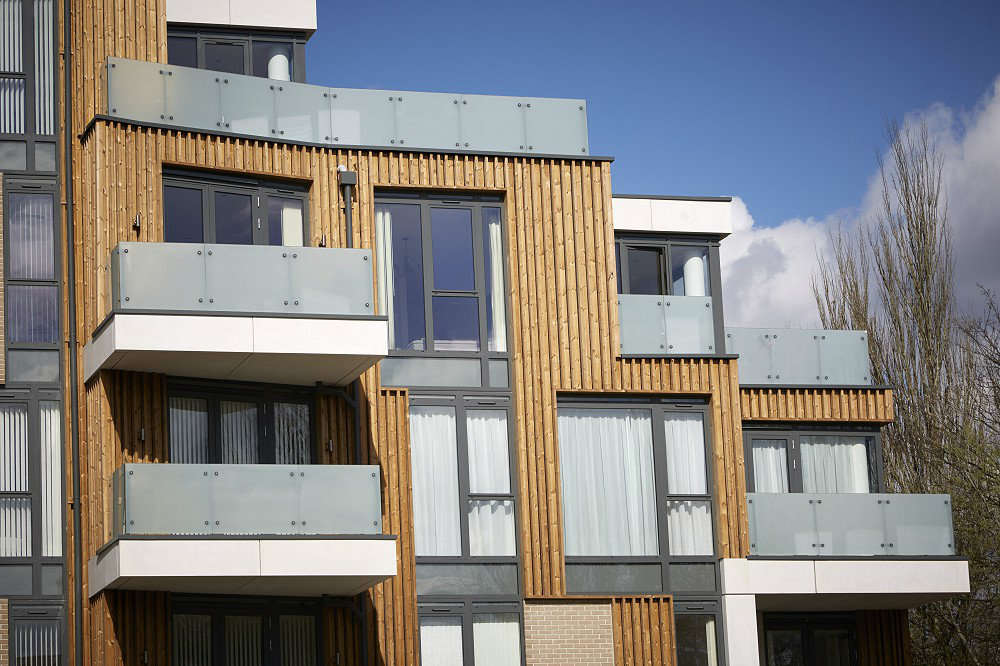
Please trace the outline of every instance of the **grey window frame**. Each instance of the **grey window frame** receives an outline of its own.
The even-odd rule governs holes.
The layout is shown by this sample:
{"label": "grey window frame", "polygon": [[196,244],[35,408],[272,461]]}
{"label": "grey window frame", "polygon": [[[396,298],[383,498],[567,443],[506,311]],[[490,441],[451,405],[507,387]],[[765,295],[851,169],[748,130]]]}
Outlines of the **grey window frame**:
{"label": "grey window frame", "polygon": [[290,77],[293,82],[305,83],[306,78],[305,57],[305,49],[306,37],[304,33],[294,32],[233,30],[168,25],[168,39],[175,37],[195,39],[198,64],[199,69],[208,69],[205,65],[205,47],[206,43],[221,42],[238,43],[244,45],[244,68],[243,75],[252,76],[254,43],[289,43],[292,47],[292,59]]}
{"label": "grey window frame", "polygon": [[[26,406],[28,429],[27,435],[28,463],[28,491],[0,492],[0,497],[12,497],[27,498],[31,500],[31,555],[27,557],[0,557],[0,565],[30,565],[32,569],[32,593],[23,595],[4,594],[0,596],[13,599],[37,598],[53,600],[63,598],[67,595],[65,560],[69,555],[66,548],[66,538],[65,493],[65,483],[59,483],[60,531],[62,538],[62,556],[42,556],[43,517],[41,443],[41,432],[40,423],[42,402],[56,402],[60,407],[60,431],[65,429],[65,418],[64,405],[60,389],[38,387],[14,389],[0,387],[0,404],[16,404]],[[43,594],[43,567],[59,566],[61,570],[61,594]],[[60,479],[65,477],[66,467],[61,458],[62,473]],[[60,444],[60,455],[63,448]]]}
{"label": "grey window frame", "polygon": [[[713,468],[712,433],[715,426],[712,420],[710,405],[705,401],[690,401],[667,397],[647,396],[631,398],[603,395],[559,397],[557,409],[569,408],[580,409],[637,409],[650,411],[652,428],[654,485],[659,556],[564,556],[564,565],[583,564],[603,565],[614,564],[659,564],[661,574],[661,589],[641,592],[617,590],[572,590],[568,594],[674,594],[670,582],[670,564],[713,564],[714,570],[715,590],[686,591],[682,594],[717,594],[720,587],[720,574],[718,564],[718,539],[716,529],[718,522],[718,503],[715,497],[715,477]],[[709,493],[703,495],[685,495],[667,494],[667,471],[663,425],[668,412],[702,413],[705,438],[706,487]],[[686,501],[709,501],[713,552],[710,556],[677,556],[669,554],[669,547],[666,504],[673,500]]]}
{"label": "grey window frame", "polygon": [[[673,606],[676,625],[676,617],[686,615],[710,615],[714,617],[717,661],[717,666],[722,666],[726,665],[725,644],[725,636],[723,624],[723,616],[721,604],[721,596],[710,597],[673,595]],[[679,656],[676,652],[676,626],[675,627],[675,663],[679,664]]]}
{"label": "grey window frame", "polygon": [[[21,0],[21,33],[22,37],[21,50],[21,71],[0,70],[0,79],[24,81],[24,110],[25,125],[23,133],[0,133],[0,142],[12,141],[24,145],[25,153],[25,169],[0,168],[4,174],[54,174],[59,172],[59,152],[56,148],[59,132],[59,81],[58,70],[60,63],[56,34],[52,36],[53,89],[50,98],[52,102],[53,134],[38,134],[36,106],[37,90],[40,83],[35,76],[35,43],[36,39],[34,21],[35,0]],[[50,171],[39,171],[36,162],[36,146],[39,144],[51,145],[56,154],[54,169]],[[57,24],[58,7],[53,4],[53,26]]]}
{"label": "grey window frame", "polygon": [[[216,243],[216,225],[214,205],[214,195],[218,192],[251,196],[252,218],[256,219],[257,225],[252,231],[253,245],[269,245],[268,197],[297,199],[303,202],[303,246],[309,246],[310,241],[309,226],[309,197],[306,188],[300,185],[271,180],[249,179],[211,173],[173,170],[163,172],[161,191],[168,187],[186,188],[200,191],[202,199],[203,243]],[[163,195],[163,204],[162,219],[166,219],[166,197]]]}
{"label": "grey window frame", "polygon": [[274,621],[281,615],[305,615],[314,617],[315,621],[317,645],[317,666],[327,663],[321,603],[317,600],[283,597],[252,597],[200,596],[177,594],[171,596],[170,610],[171,646],[173,639],[173,616],[179,614],[208,615],[212,617],[212,662],[214,666],[221,666],[226,663],[224,651],[224,617],[229,616],[256,616],[268,621],[262,624],[262,644],[271,641],[270,647],[263,647],[263,666],[280,666],[280,629]]}
{"label": "grey window frame", "polygon": [[[3,178],[3,220],[3,239],[4,303],[6,308],[3,319],[5,330],[4,341],[6,349],[2,350],[6,357],[6,386],[60,386],[63,372],[63,353],[61,343],[64,331],[62,308],[61,260],[62,256],[60,218],[57,186],[53,179],[23,177]],[[24,279],[11,277],[10,262],[12,253],[7,245],[11,236],[9,226],[11,208],[9,204],[11,195],[22,194],[46,194],[52,198],[53,276],[49,279]],[[52,342],[13,342],[10,333],[13,318],[9,308],[9,290],[10,286],[45,286],[54,288],[56,295],[57,327],[56,340]],[[56,353],[58,367],[57,380],[52,382],[11,381],[10,376],[10,350],[39,351],[48,351]]]}
{"label": "grey window frame", "polygon": [[869,493],[885,493],[885,484],[882,451],[882,436],[880,430],[868,428],[821,427],[783,428],[776,425],[762,427],[744,427],[743,432],[747,492],[756,492],[754,475],[752,439],[776,439],[785,440],[788,444],[787,455],[789,494],[802,493],[802,469],[800,447],[800,437],[805,436],[865,436],[868,450],[869,474]]}
{"label": "grey window frame", "polygon": [[858,666],[859,660],[856,626],[853,614],[847,613],[768,613],[764,612],[761,623],[762,651],[765,665],[769,657],[767,642],[767,635],[769,630],[797,630],[801,632],[803,637],[803,653],[805,666],[813,666],[815,662],[813,658],[811,649],[813,645],[812,632],[817,629],[833,628],[840,629],[847,629],[851,646],[850,654],[851,660],[851,666]]}
{"label": "grey window frame", "polygon": [[69,638],[66,623],[65,611],[61,605],[53,605],[51,601],[41,601],[37,603],[11,603],[9,610],[8,647],[10,652],[9,657],[9,664],[18,664],[21,656],[17,652],[18,646],[14,639],[16,626],[20,621],[46,621],[58,623],[62,663],[68,663]]}
{"label": "grey window frame", "polygon": [[[420,629],[420,619],[424,617],[462,617],[463,664],[475,664],[473,626],[473,616],[478,614],[499,613],[517,613],[519,621],[521,665],[526,664],[526,650],[523,603],[519,598],[506,600],[500,599],[488,601],[455,597],[422,596],[418,601],[418,636]],[[421,653],[419,663],[423,664],[423,657]]]}
{"label": "grey window frame", "polygon": [[[219,402],[229,400],[253,403],[258,406],[258,464],[275,464],[276,450],[274,419],[274,406],[275,402],[305,404],[309,409],[310,464],[316,464],[321,456],[317,446],[317,404],[315,391],[307,388],[278,385],[231,382],[216,382],[169,378],[165,395],[164,414],[169,414],[169,401],[171,397],[180,397],[206,399],[208,403],[209,437],[209,464],[221,464]],[[167,446],[170,450],[169,418],[168,420]]]}
{"label": "grey window frame", "polygon": [[[381,189],[375,189],[374,207],[384,204],[405,204],[421,206],[420,221],[423,270],[425,350],[389,349],[389,356],[401,358],[463,358],[480,360],[481,387],[438,387],[434,386],[414,387],[433,391],[457,389],[478,391],[492,388],[509,391],[511,347],[513,343],[510,298],[510,272],[508,268],[509,249],[507,236],[508,224],[506,201],[501,193],[411,192]],[[472,209],[473,261],[476,289],[472,291],[455,291],[434,289],[430,208]],[[501,252],[504,262],[504,324],[506,329],[507,351],[488,351],[486,282],[482,228],[482,208],[500,208],[502,246]],[[434,322],[432,299],[436,296],[476,297],[478,302],[479,334],[479,351],[434,350],[433,326]],[[508,386],[490,386],[489,361],[502,361],[507,364]]]}

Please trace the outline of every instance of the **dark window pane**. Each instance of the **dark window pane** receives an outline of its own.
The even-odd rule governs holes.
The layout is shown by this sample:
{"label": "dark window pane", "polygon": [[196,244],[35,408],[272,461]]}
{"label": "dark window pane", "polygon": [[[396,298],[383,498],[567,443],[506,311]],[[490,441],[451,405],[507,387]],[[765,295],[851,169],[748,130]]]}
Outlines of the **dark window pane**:
{"label": "dark window pane", "polygon": [[390,347],[398,349],[426,350],[424,299],[423,261],[419,206],[408,204],[381,204],[376,207],[377,251],[379,283],[379,307],[381,312],[389,315],[391,322],[391,334]]}
{"label": "dark window pane", "polygon": [[473,297],[436,296],[432,298],[434,338],[434,349],[440,351],[476,351],[480,350],[479,337],[478,299]]}
{"label": "dark window pane", "polygon": [[244,45],[228,43],[208,42],[204,45],[205,57],[205,69],[236,74],[245,74],[245,66]]}
{"label": "dark window pane", "polygon": [[252,60],[252,72],[253,76],[283,80],[291,80],[293,69],[292,43],[279,42],[255,41],[253,45]]}
{"label": "dark window pane", "polygon": [[35,171],[52,172],[56,171],[56,148],[55,144],[49,143],[40,143],[35,143]]}
{"label": "dark window pane", "polygon": [[616,273],[617,289],[618,294],[622,293],[622,281],[621,258],[621,245],[617,242],[615,245]]}
{"label": "dark window pane", "polygon": [[214,199],[215,242],[226,244],[253,244],[252,197],[248,194],[240,194],[228,192],[216,192]]}
{"label": "dark window pane", "polygon": [[26,143],[22,141],[0,141],[0,169],[19,170],[26,170]]}
{"label": "dark window pane", "polygon": [[228,666],[261,666],[264,662],[263,627],[263,618],[259,616],[250,616],[228,615],[224,617],[224,643],[223,647],[225,656],[224,663]]}
{"label": "dark window pane", "polygon": [[274,404],[275,436],[276,452],[274,461],[278,464],[310,464],[311,456],[309,405],[297,403],[283,403],[279,402]]}
{"label": "dark window pane", "polygon": [[662,265],[662,250],[658,248],[644,248],[632,247],[627,249],[629,280],[629,294],[663,294]]}
{"label": "dark window pane", "polygon": [[8,364],[7,379],[11,382],[56,382],[59,377],[59,363],[58,351],[52,350],[8,350]]}
{"label": "dark window pane", "polygon": [[212,660],[212,619],[211,615],[173,614],[172,619],[172,630],[173,664],[177,666],[211,666]]}
{"label": "dark window pane", "polygon": [[10,285],[8,291],[7,319],[10,341],[15,343],[56,342],[58,338],[58,307],[56,286]]}
{"label": "dark window pane", "polygon": [[701,564],[692,563],[688,564],[669,564],[669,570],[670,592],[703,592],[714,591],[716,587],[715,565],[710,563]]}
{"label": "dark window pane", "polygon": [[676,637],[677,666],[714,666],[718,663],[717,654],[716,621],[713,614],[678,614],[675,619]]}
{"label": "dark window pane", "polygon": [[62,594],[63,584],[63,569],[61,565],[44,565],[41,567],[42,579],[42,594],[54,596]]}
{"label": "dark window pane", "polygon": [[164,233],[166,242],[184,243],[204,243],[204,236],[202,191],[198,189],[166,185],[164,189],[164,208],[165,226]]}
{"label": "dark window pane", "polygon": [[186,37],[172,36],[167,39],[168,53],[168,63],[172,65],[195,68],[198,68],[197,51],[197,39],[193,37]]}
{"label": "dark window pane", "polygon": [[775,629],[766,631],[766,644],[767,666],[802,666],[804,662],[803,642],[801,632],[796,629]]}
{"label": "dark window pane", "polygon": [[[32,568],[30,564],[26,565],[22,565],[0,564],[0,595],[28,595],[32,594]],[[7,549],[0,547],[0,552],[6,552],[12,549]],[[12,534],[12,539],[18,537]]]}
{"label": "dark window pane", "polygon": [[471,291],[475,289],[475,279],[473,263],[472,222],[472,212],[468,209],[431,208],[431,213],[434,289]]}
{"label": "dark window pane", "polygon": [[418,595],[432,594],[441,595],[464,595],[517,594],[517,573],[515,564],[422,564],[417,566],[416,585]]}
{"label": "dark window pane", "polygon": [[663,587],[660,564],[578,564],[566,563],[566,578],[567,592],[574,594],[617,594],[660,593]]}
{"label": "dark window pane", "polygon": [[283,197],[269,196],[267,200],[268,204],[268,241],[270,245],[279,246],[304,246],[304,236],[303,203],[301,199]]}
{"label": "dark window pane", "polygon": [[815,629],[812,634],[813,641],[814,663],[817,666],[851,666],[851,644],[849,630],[837,628],[835,629]]}
{"label": "dark window pane", "polygon": [[17,279],[54,279],[53,196],[49,194],[10,193],[5,203],[9,208],[7,250],[9,254],[9,277]]}
{"label": "dark window pane", "polygon": [[707,247],[674,246],[671,251],[672,291],[673,295],[706,296],[710,295],[708,253]]}
{"label": "dark window pane", "polygon": [[279,641],[281,656],[280,662],[281,666],[312,666],[317,664],[317,651],[316,618],[308,615],[280,615],[279,620]]}

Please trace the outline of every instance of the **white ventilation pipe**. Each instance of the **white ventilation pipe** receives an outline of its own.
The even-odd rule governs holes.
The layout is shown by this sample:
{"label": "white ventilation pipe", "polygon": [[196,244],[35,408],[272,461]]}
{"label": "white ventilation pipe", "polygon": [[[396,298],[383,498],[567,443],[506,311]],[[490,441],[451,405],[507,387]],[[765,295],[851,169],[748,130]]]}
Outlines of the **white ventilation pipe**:
{"label": "white ventilation pipe", "polygon": [[290,63],[288,57],[282,53],[277,53],[270,58],[267,69],[268,73],[268,78],[283,81],[290,81]]}
{"label": "white ventilation pipe", "polygon": [[706,296],[705,283],[705,262],[703,256],[699,250],[691,251],[685,259],[683,266],[684,286],[685,295],[690,296]]}

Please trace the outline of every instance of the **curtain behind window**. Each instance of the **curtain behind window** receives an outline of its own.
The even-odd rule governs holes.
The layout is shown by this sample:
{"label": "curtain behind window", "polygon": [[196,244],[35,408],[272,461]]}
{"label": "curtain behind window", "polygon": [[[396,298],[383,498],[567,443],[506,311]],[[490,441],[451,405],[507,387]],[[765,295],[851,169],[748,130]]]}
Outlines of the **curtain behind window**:
{"label": "curtain behind window", "polygon": [[462,633],[462,621],[460,617],[452,617],[440,616],[438,617],[421,617],[419,621],[420,631],[420,662],[426,666],[463,666]]}
{"label": "curtain behind window", "polygon": [[275,402],[274,406],[275,436],[275,463],[280,464],[311,464],[310,438],[309,406],[305,404]]}
{"label": "curtain behind window", "polygon": [[279,619],[281,655],[281,666],[314,666],[317,662],[316,619],[312,616],[281,615]]}
{"label": "curtain behind window", "polygon": [[869,482],[868,453],[865,436],[814,436],[800,437],[800,449],[802,469],[803,493],[870,493]]}
{"label": "curtain behind window", "polygon": [[558,427],[566,555],[598,556],[658,555],[658,550],[652,448],[651,413],[647,410],[561,408],[558,417]]}
{"label": "curtain behind window", "polygon": [[178,666],[211,666],[212,660],[212,617],[208,615],[174,614],[172,618],[172,639],[173,665]]}
{"label": "curtain behind window", "polygon": [[11,664],[18,666],[61,666],[62,646],[60,620],[52,620],[16,620],[13,624],[13,634],[11,642]]}
{"label": "curtain behind window", "polygon": [[222,464],[259,464],[258,426],[258,406],[254,403],[231,401],[221,401],[219,405],[221,425],[220,441]]}
{"label": "curtain behind window", "polygon": [[209,442],[208,401],[202,398],[170,397],[168,402],[169,416],[170,459],[171,463],[207,463],[209,459]]}
{"label": "curtain behind window", "polygon": [[[0,404],[0,492],[25,492],[29,491],[28,474],[28,406],[21,404]],[[0,494],[0,557],[27,557],[31,555],[31,498],[5,497]]]}
{"label": "curtain behind window", "polygon": [[667,412],[665,422],[665,432],[667,471],[667,493],[672,495],[681,494],[694,494],[703,495],[708,494],[707,483],[703,415],[699,413]]}
{"label": "curtain behind window", "polygon": [[459,515],[456,419],[454,408],[413,406],[410,415],[411,458],[414,511],[414,537],[416,556],[449,555],[461,555],[461,543]]}
{"label": "curtain behind window", "polygon": [[476,666],[519,666],[521,662],[520,637],[520,625],[518,613],[485,613],[473,615],[473,631],[474,657]]}
{"label": "curtain behind window", "polygon": [[42,555],[46,557],[57,557],[62,555],[62,499],[61,414],[59,403],[54,401],[41,401],[40,406],[41,454],[42,530]]}
{"label": "curtain behind window", "polygon": [[754,487],[756,493],[789,493],[787,453],[787,439],[751,439],[751,445]]}

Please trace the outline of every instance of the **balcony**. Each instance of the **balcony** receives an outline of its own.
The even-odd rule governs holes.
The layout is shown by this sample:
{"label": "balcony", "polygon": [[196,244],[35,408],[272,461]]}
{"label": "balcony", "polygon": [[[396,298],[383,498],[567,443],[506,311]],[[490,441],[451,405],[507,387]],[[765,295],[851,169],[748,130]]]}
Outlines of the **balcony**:
{"label": "balcony", "polygon": [[969,592],[968,562],[956,556],[949,495],[748,493],[750,558],[723,560],[722,573],[723,594],[755,595],[757,611],[827,611],[908,608]]}
{"label": "balcony", "polygon": [[866,331],[745,328],[725,328],[725,353],[739,355],[739,381],[742,386],[809,386],[872,387],[872,376]]}
{"label": "balcony", "polygon": [[388,326],[386,318],[375,315],[371,251],[367,250],[258,246],[128,242],[119,244],[112,253],[110,277],[111,311],[84,349],[85,375],[87,380],[102,368],[163,373],[179,376],[309,385],[321,382],[333,385],[346,385],[388,353]]}
{"label": "balcony", "polygon": [[339,147],[361,146],[400,150],[470,151],[513,154],[584,156],[589,154],[585,100],[474,95],[381,90],[332,88],[110,57],[104,72],[108,116],[117,120],[220,134]]}
{"label": "balcony", "polygon": [[356,594],[396,574],[396,537],[382,535],[380,478],[378,466],[281,465],[125,464],[113,473],[110,483],[110,540],[89,563],[91,597],[104,589],[118,589],[205,593],[313,596]]}
{"label": "balcony", "polygon": [[716,355],[713,303],[711,297],[640,295],[618,294],[621,356]]}

